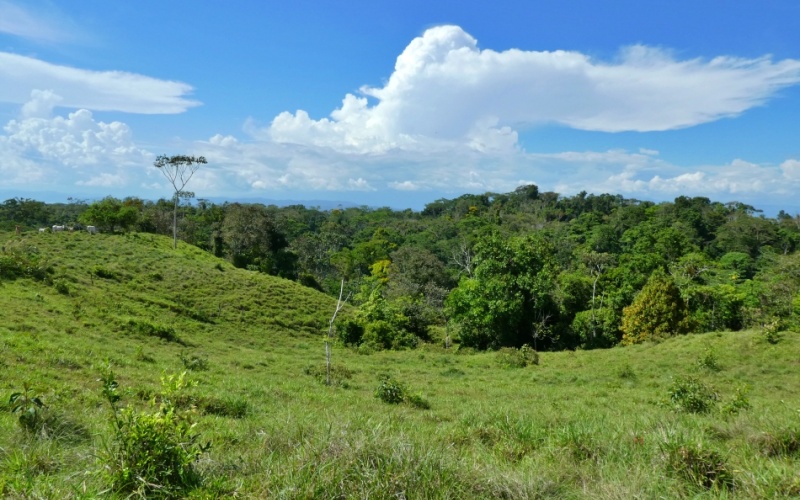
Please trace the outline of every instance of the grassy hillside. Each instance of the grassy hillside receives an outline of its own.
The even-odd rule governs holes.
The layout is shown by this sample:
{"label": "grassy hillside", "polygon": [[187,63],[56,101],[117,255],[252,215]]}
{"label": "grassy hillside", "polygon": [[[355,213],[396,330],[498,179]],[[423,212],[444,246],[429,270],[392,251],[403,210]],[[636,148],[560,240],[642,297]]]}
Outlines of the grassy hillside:
{"label": "grassy hillside", "polygon": [[[203,484],[188,494],[195,497],[332,498],[609,498],[701,496],[746,498],[800,496],[800,337],[785,331],[775,345],[756,332],[718,333],[680,337],[661,343],[598,351],[542,353],[538,363],[515,369],[518,353],[458,353],[430,345],[413,351],[362,354],[339,347],[334,348],[334,386],[320,382],[324,359],[322,336],[336,301],[294,283],[238,269],[190,246],[171,249],[171,240],[153,235],[32,234],[21,237],[0,233],[5,252],[38,252],[39,264],[52,269],[45,280],[25,277],[0,280],[0,395],[3,403],[26,386],[48,406],[41,411],[49,424],[35,433],[26,431],[8,403],[0,415],[0,495],[15,498],[92,498],[109,494],[107,450],[113,448],[110,411],[98,379],[108,365],[116,372],[122,406],[148,412],[148,401],[159,394],[161,377],[186,370],[197,384],[181,394],[181,410],[192,413],[200,439],[213,445],[196,463]],[[411,403],[387,404],[374,396],[385,374],[404,385]],[[710,405],[704,413],[686,411],[704,403]]]}

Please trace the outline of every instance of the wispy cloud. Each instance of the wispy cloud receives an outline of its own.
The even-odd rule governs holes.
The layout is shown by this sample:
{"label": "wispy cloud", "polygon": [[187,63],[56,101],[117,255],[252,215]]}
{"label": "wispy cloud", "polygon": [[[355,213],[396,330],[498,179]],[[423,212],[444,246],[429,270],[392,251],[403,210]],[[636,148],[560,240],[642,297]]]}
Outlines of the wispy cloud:
{"label": "wispy cloud", "polygon": [[34,90],[46,91],[58,97],[58,106],[104,111],[117,111],[147,114],[169,114],[180,113],[201,103],[186,97],[194,90],[191,86],[185,83],[158,79],[143,75],[119,71],[93,71],[49,63],[38,59],[0,51],[0,101],[22,104],[30,101]]}
{"label": "wispy cloud", "polygon": [[27,4],[25,8],[15,3],[5,0],[0,0],[0,32],[39,42],[54,43],[73,39],[75,30],[73,24],[69,19],[63,18],[57,19],[53,14],[52,6],[46,11],[32,12]]}

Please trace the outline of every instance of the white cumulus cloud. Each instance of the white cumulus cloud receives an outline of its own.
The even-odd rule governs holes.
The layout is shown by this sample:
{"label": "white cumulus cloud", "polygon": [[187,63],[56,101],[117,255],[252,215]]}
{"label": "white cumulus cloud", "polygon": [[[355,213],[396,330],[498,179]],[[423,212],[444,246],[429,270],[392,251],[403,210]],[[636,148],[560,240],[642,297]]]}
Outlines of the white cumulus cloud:
{"label": "white cumulus cloud", "polygon": [[600,61],[575,51],[493,50],[479,48],[477,40],[457,26],[438,26],[415,38],[397,59],[393,73],[382,87],[361,87],[360,96],[346,94],[340,107],[325,118],[314,119],[304,110],[280,113],[259,136],[281,142],[328,148],[342,152],[370,154],[394,152],[399,149],[411,151],[439,150],[455,144],[483,152],[509,151],[516,146],[518,127],[551,123],[588,131],[660,131],[688,127],[736,115],[766,102],[782,88],[800,83],[800,60],[773,61],[768,56],[752,59],[729,57],[677,60],[666,50],[638,45],[626,48],[615,61]]}

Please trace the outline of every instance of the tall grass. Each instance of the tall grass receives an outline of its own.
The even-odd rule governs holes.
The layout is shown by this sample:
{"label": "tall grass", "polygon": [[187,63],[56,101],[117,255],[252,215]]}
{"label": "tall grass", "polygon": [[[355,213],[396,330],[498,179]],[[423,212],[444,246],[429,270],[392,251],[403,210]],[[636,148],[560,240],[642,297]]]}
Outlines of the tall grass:
{"label": "tall grass", "polygon": [[[754,498],[800,496],[800,457],[797,450],[800,403],[797,376],[800,342],[796,333],[784,332],[779,344],[771,344],[758,332],[717,333],[679,337],[660,343],[602,350],[538,354],[538,363],[507,363],[508,353],[462,353],[429,345],[412,351],[361,353],[335,345],[337,383],[327,386],[318,380],[324,361],[323,333],[336,300],[290,282],[238,269],[185,244],[172,251],[170,239],[151,235],[98,235],[59,233],[18,237],[5,232],[0,239],[33,245],[70,292],[62,293],[44,279],[22,276],[0,280],[0,498],[94,498],[113,495],[101,451],[110,444],[109,413],[98,377],[109,363],[119,379],[121,403],[131,411],[152,412],[163,376],[187,371],[196,384],[172,403],[182,411],[191,412],[197,439],[213,444],[194,464],[198,479],[188,497],[299,498],[647,498],[713,497]],[[27,386],[44,403],[61,432],[30,432],[21,427],[7,400]],[[702,414],[684,410],[671,399],[678,380],[692,380],[717,395]],[[382,374],[428,405],[387,404],[375,396]],[[113,280],[91,272],[99,267]],[[737,411],[725,410],[738,399]]]}

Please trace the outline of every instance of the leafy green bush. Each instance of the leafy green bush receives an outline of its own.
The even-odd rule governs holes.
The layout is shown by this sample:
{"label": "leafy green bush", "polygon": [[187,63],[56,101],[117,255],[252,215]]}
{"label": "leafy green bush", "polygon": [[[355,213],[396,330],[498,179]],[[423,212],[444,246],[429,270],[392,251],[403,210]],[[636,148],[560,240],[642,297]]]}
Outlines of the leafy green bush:
{"label": "leafy green bush", "polygon": [[398,404],[404,401],[406,394],[404,386],[392,377],[387,375],[382,375],[380,378],[380,382],[378,388],[376,389],[375,396],[383,402],[391,404]]}
{"label": "leafy green bush", "polygon": [[597,309],[593,312],[589,310],[576,313],[571,326],[573,332],[580,340],[582,346],[586,348],[599,348],[610,347],[618,343],[621,335],[620,330],[620,319],[619,314],[612,309],[603,307]]}
{"label": "leafy green bush", "polygon": [[364,328],[356,321],[350,319],[346,319],[341,321],[336,327],[336,331],[339,341],[343,344],[349,346],[356,346],[361,343],[364,332]]}
{"label": "leafy green bush", "polygon": [[380,384],[376,390],[375,396],[382,401],[389,404],[395,404],[406,403],[418,409],[430,409],[430,403],[418,394],[410,394],[406,388],[405,385],[388,375],[384,374],[379,377]]}
{"label": "leafy green bush", "polygon": [[363,343],[371,345],[380,349],[397,349],[399,350],[413,348],[418,344],[419,339],[415,335],[384,320],[377,320],[366,323],[362,340]]}
{"label": "leafy green bush", "polygon": [[25,277],[41,281],[46,279],[48,274],[53,271],[39,251],[37,247],[21,242],[16,242],[5,245],[0,253],[0,279],[12,280]]}
{"label": "leafy green bush", "polygon": [[198,435],[194,433],[191,412],[182,411],[174,404],[180,392],[192,384],[186,379],[186,373],[162,378],[162,390],[158,402],[154,399],[150,401],[151,411],[140,412],[132,408],[119,408],[118,385],[112,372],[109,368],[102,375],[103,393],[112,408],[112,439],[101,458],[104,466],[103,470],[114,491],[150,497],[177,497],[200,484],[202,478],[193,466],[199,456],[210,448],[210,444],[198,444]]}
{"label": "leafy green bush", "polygon": [[12,393],[8,402],[8,406],[11,412],[18,415],[18,423],[25,431],[36,434],[42,431],[47,421],[46,412],[47,408],[40,396],[36,394],[30,386],[26,383],[22,391]]}
{"label": "leafy green bush", "polygon": [[704,384],[694,377],[680,377],[675,380],[670,390],[670,401],[675,409],[692,413],[706,413],[712,409],[719,399],[719,396],[714,392],[712,388]]}

